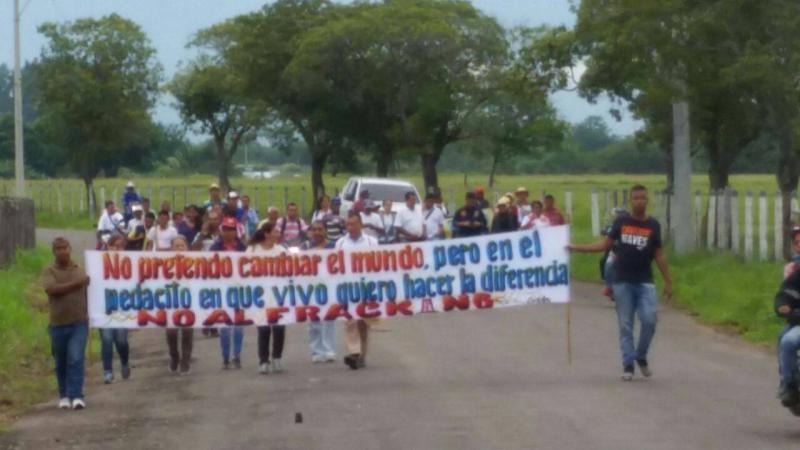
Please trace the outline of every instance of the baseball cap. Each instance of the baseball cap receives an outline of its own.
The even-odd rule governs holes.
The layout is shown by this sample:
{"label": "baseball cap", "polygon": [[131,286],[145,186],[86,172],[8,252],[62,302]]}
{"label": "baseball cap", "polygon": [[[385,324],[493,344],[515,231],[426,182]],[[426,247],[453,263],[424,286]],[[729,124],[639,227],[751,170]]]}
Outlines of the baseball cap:
{"label": "baseball cap", "polygon": [[238,224],[236,218],[228,216],[229,217],[224,217],[223,221],[221,226],[224,228],[237,228]]}
{"label": "baseball cap", "polygon": [[239,194],[235,191],[230,191],[228,194],[228,198],[230,199],[239,198]]}
{"label": "baseball cap", "polygon": [[476,187],[474,190],[474,191],[477,195],[477,193],[483,194],[484,192],[484,188],[482,187]]}
{"label": "baseball cap", "polygon": [[129,180],[126,185],[127,188],[134,188],[135,186],[134,182],[130,180]]}
{"label": "baseball cap", "polygon": [[209,186],[209,190],[217,189],[218,190],[220,189],[219,185],[217,183],[213,183]]}
{"label": "baseball cap", "polygon": [[133,204],[132,207],[132,212],[140,212],[144,210],[140,204]]}

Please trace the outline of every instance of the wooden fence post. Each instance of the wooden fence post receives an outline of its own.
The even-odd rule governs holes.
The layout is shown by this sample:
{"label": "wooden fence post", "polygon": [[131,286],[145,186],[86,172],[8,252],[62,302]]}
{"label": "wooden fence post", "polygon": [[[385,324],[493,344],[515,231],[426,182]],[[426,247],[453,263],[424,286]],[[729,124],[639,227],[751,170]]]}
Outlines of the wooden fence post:
{"label": "wooden fence post", "polygon": [[593,188],[591,192],[591,216],[592,236],[600,236],[599,201],[597,189]]}
{"label": "wooden fence post", "polygon": [[607,189],[604,189],[604,206],[603,217],[602,221],[605,223],[609,218],[609,211],[610,195]]}
{"label": "wooden fence post", "polygon": [[696,238],[696,242],[699,249],[702,245],[703,241],[702,228],[702,210],[703,212],[702,203],[702,194],[698,189],[695,193],[694,215]]}
{"label": "wooden fence post", "polygon": [[57,205],[59,215],[64,213],[62,193],[63,188],[59,185],[57,189]]}
{"label": "wooden fence post", "polygon": [[747,191],[745,199],[745,226],[744,247],[745,259],[749,261],[753,259],[753,240],[754,236],[753,229],[753,195],[752,191]]}
{"label": "wooden fence post", "polygon": [[455,197],[455,193],[453,188],[448,189],[449,201],[449,205],[448,209],[451,214],[455,212],[456,208]]}
{"label": "wooden fence post", "polygon": [[783,205],[781,192],[777,192],[774,201],[774,222],[773,226],[774,232],[774,259],[779,262],[783,256]]}
{"label": "wooden fence post", "polygon": [[615,190],[613,192],[613,202],[614,208],[618,208],[619,204],[618,192],[619,191]]}
{"label": "wooden fence post", "polygon": [[726,188],[720,191],[718,213],[717,244],[718,248],[726,250],[730,248],[730,237],[729,233],[730,227],[729,223],[730,217],[730,188]]}
{"label": "wooden fence post", "polygon": [[737,190],[733,190],[731,193],[730,208],[730,226],[731,248],[734,254],[740,255],[740,238],[739,215],[739,199]]}
{"label": "wooden fence post", "polygon": [[104,208],[105,208],[106,202],[106,191],[105,186],[101,186],[100,189],[100,205]]}
{"label": "wooden fence post", "polygon": [[572,222],[573,204],[573,193],[570,191],[566,191],[565,194],[565,207],[567,216],[567,220],[570,224]]}
{"label": "wooden fence post", "polygon": [[713,191],[709,191],[709,204],[707,216],[707,236],[706,247],[709,249],[713,249],[715,246],[715,237],[717,212],[717,201],[716,192],[712,190]]}
{"label": "wooden fence post", "polygon": [[622,207],[625,209],[627,209],[628,205],[629,194],[627,189],[623,189],[622,192]]}
{"label": "wooden fence post", "polygon": [[768,223],[767,220],[767,199],[766,192],[762,191],[759,195],[759,256],[761,261],[767,261],[768,257],[767,232]]}

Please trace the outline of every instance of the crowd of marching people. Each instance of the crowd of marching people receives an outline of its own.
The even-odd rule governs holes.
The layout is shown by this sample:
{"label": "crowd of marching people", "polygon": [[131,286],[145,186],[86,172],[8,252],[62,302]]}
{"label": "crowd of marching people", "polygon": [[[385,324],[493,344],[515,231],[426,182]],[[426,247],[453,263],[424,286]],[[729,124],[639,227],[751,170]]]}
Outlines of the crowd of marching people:
{"label": "crowd of marching people", "polygon": [[[487,201],[481,188],[468,192],[463,206],[454,212],[448,225],[449,213],[439,192],[429,192],[420,203],[415,191],[406,192],[404,205],[398,209],[391,200],[371,199],[368,192],[363,193],[349,211],[341,211],[342,199],[323,195],[317,200],[309,222],[302,217],[297,204],[288,202],[284,212],[271,206],[263,219],[252,205],[248,196],[230,190],[225,196],[217,184],[210,184],[208,201],[201,205],[187,205],[181,210],[174,210],[169,202],[163,202],[157,210],[152,209],[149,198],[139,196],[133,182],[128,182],[120,208],[112,201],[107,201],[97,226],[97,249],[112,251],[176,252],[197,251],[246,252],[277,255],[286,251],[304,251],[322,249],[354,249],[403,242],[413,242],[505,232],[566,223],[566,219],[556,207],[552,194],[530,202],[528,190],[523,187],[501,196],[493,206]],[[114,382],[114,349],[119,357],[120,374],[123,379],[131,377],[127,329],[104,328],[100,330],[103,379],[106,384]],[[285,325],[258,326],[258,370],[260,374],[281,373],[286,334]],[[168,329],[166,333],[169,372],[184,375],[190,374],[195,333],[193,329]],[[202,329],[203,335],[219,339],[223,369],[241,369],[245,329],[237,325],[215,329]],[[354,370],[365,367],[369,332],[372,320],[349,320],[345,325],[345,364]],[[334,322],[312,323],[309,328],[309,347],[313,363],[336,361],[336,331]],[[85,408],[80,389],[74,387],[75,379],[68,374],[70,367],[66,355],[62,365],[56,357],[62,408]],[[85,289],[88,279],[82,269],[76,269],[76,281],[68,287],[73,290]],[[69,251],[69,242],[53,242],[58,266],[57,244]],[[64,259],[63,267],[71,267],[71,260]],[[85,310],[79,319],[85,320]]]}

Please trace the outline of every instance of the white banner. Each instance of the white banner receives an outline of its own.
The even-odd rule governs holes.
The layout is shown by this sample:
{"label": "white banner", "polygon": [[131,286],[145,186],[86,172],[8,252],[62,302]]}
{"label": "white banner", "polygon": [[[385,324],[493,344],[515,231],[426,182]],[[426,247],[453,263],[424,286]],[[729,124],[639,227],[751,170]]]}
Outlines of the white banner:
{"label": "white banner", "polygon": [[228,252],[86,252],[86,267],[91,280],[89,288],[89,310],[91,325],[98,328],[206,327],[279,324],[327,320],[408,316],[437,312],[451,312],[530,304],[565,303],[569,301],[569,256],[565,248],[569,239],[569,226],[560,226],[470,238],[388,245],[348,251],[332,250],[282,253],[278,256]]}

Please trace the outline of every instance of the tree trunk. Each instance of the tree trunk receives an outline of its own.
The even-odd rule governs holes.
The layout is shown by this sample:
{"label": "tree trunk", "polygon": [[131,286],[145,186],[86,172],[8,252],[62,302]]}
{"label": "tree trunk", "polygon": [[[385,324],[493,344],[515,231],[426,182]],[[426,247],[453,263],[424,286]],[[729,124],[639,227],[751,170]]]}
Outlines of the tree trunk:
{"label": "tree trunk", "polygon": [[497,153],[495,153],[492,157],[492,163],[489,175],[488,185],[490,189],[494,187],[496,169],[497,167],[499,158]]}
{"label": "tree trunk", "polygon": [[439,160],[440,152],[428,153],[430,152],[423,152],[420,156],[424,184],[426,193],[433,192],[433,190],[439,188],[438,181],[438,175],[436,166]]}
{"label": "tree trunk", "polygon": [[673,154],[674,186],[675,190],[673,211],[674,221],[674,246],[677,254],[685,254],[690,252],[694,249],[696,241],[692,216],[691,177],[690,129],[689,105],[687,101],[679,101],[672,104],[673,115]]}
{"label": "tree trunk", "polygon": [[95,193],[93,187],[93,179],[88,177],[84,177],[83,180],[86,188],[87,202],[87,209],[89,218],[93,220],[97,218],[98,214],[96,199]]}
{"label": "tree trunk", "polygon": [[391,163],[391,158],[385,157],[384,153],[382,152],[376,156],[376,177],[387,178],[389,175],[389,170]]}
{"label": "tree trunk", "polygon": [[315,201],[325,194],[325,186],[323,180],[323,173],[327,160],[327,153],[323,152],[315,151],[312,154],[312,163],[311,161],[312,172],[311,177],[312,187],[311,191]]}
{"label": "tree trunk", "polygon": [[226,193],[230,191],[229,171],[229,162],[227,152],[225,145],[224,137],[214,137],[217,152],[218,168],[218,183],[223,193]]}

